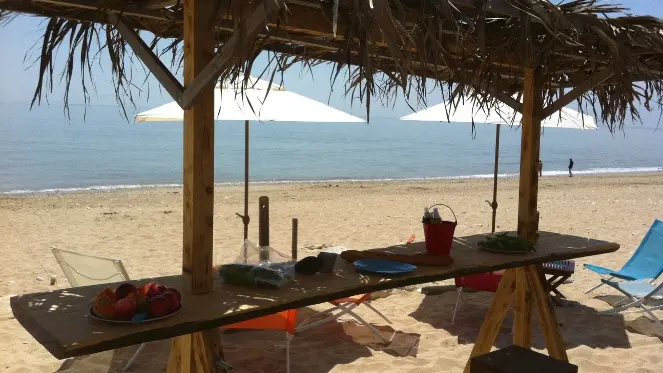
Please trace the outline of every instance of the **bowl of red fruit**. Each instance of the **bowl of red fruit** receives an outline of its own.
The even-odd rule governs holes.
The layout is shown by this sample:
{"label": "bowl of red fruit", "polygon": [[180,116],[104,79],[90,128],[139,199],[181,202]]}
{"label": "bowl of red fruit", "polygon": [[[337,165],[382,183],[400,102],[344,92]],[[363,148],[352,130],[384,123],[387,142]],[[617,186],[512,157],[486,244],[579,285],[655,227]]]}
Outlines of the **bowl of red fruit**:
{"label": "bowl of red fruit", "polygon": [[91,318],[107,322],[130,324],[145,323],[164,319],[178,313],[182,309],[180,292],[173,288],[169,288],[155,282],[151,282],[141,287],[137,287],[130,283],[122,283],[114,290],[108,287],[101,291],[90,304],[88,312]]}

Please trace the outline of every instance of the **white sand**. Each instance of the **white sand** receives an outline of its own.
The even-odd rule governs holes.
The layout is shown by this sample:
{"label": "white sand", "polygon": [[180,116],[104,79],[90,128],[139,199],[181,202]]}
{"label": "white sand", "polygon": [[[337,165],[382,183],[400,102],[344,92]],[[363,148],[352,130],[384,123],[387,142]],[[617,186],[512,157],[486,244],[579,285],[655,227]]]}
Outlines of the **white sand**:
{"label": "white sand", "polygon": [[[11,295],[53,289],[47,279],[56,274],[59,286],[68,286],[51,254],[51,246],[103,256],[122,258],[132,278],[179,273],[181,260],[181,238],[182,194],[177,188],[109,192],[0,197],[0,252],[6,261],[0,277],[0,341],[0,372],[110,372],[122,366],[135,347],[64,361],[56,360],[13,319],[8,302]],[[571,300],[571,306],[557,309],[572,363],[579,365],[582,372],[595,373],[630,372],[659,372],[663,357],[663,329],[637,314],[625,316],[596,316],[596,310],[607,310],[616,293],[607,289],[588,296],[581,292],[597,281],[597,276],[582,268],[584,261],[618,268],[628,259],[655,218],[663,218],[663,174],[593,177],[545,178],[540,181],[539,206],[541,214],[540,229],[615,241],[623,246],[617,253],[579,260],[573,282],[560,288]],[[491,198],[492,189],[489,179],[445,182],[354,183],[325,185],[258,185],[251,188],[251,238],[257,238],[257,200],[260,195],[270,196],[271,244],[287,252],[290,246],[290,219],[299,217],[300,247],[331,244],[362,250],[406,241],[412,233],[423,239],[420,221],[423,206],[441,202],[453,205],[459,220],[456,236],[490,231],[490,208],[484,200]],[[485,293],[467,294],[455,326],[450,323],[456,291],[428,297],[411,288],[374,301],[375,306],[393,320],[397,335],[393,345],[381,346],[362,328],[347,322],[329,324],[297,336],[293,341],[293,373],[402,371],[406,373],[461,372],[493,294]],[[224,335],[227,358],[237,372],[285,372],[282,332],[247,332]],[[215,262],[220,263],[236,258],[241,244],[242,223],[234,214],[242,211],[242,189],[238,187],[217,188],[215,208]],[[510,180],[500,183],[498,219],[499,230],[516,228],[517,181]],[[150,344],[133,369],[137,372],[164,371],[169,343],[159,342]],[[498,346],[510,345],[509,316],[498,339]],[[535,331],[534,348],[545,352],[542,335]],[[367,312],[360,312],[380,327],[386,323]]]}

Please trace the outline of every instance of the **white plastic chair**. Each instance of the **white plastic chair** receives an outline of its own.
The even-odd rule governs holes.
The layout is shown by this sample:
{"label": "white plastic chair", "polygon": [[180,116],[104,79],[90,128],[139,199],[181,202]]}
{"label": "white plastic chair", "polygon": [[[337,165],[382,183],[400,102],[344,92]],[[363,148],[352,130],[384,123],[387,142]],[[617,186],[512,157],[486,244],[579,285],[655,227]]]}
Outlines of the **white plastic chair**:
{"label": "white plastic chair", "polygon": [[[130,281],[129,276],[121,260],[86,255],[70,251],[52,248],[52,252],[71,286],[74,287],[105,284],[115,282]],[[141,344],[122,370],[127,371],[144,348],[146,344]]]}

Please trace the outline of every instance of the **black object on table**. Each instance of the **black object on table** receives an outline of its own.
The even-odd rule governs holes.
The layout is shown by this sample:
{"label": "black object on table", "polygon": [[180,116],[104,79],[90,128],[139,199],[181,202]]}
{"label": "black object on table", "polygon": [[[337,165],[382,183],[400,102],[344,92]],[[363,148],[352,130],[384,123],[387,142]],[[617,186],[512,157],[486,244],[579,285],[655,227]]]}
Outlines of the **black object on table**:
{"label": "black object on table", "polygon": [[471,359],[470,373],[530,373],[534,372],[541,373],[578,373],[578,367],[565,361],[559,360],[553,358],[519,346],[513,345],[502,349],[498,350],[482,355],[477,356]]}
{"label": "black object on table", "polygon": [[551,296],[552,301],[558,306],[563,306],[561,299],[567,299],[557,288],[573,275],[575,267],[575,262],[571,260],[560,260],[542,264],[542,272],[546,278],[546,282],[549,290],[552,293]]}

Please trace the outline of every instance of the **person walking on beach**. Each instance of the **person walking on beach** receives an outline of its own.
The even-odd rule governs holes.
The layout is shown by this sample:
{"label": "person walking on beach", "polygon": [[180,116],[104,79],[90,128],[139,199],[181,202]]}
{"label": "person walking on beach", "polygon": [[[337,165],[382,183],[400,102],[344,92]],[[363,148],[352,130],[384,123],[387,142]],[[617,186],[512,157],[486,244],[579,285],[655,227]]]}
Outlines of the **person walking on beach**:
{"label": "person walking on beach", "polygon": [[540,178],[542,175],[543,164],[541,160],[539,158],[538,162],[537,167]]}
{"label": "person walking on beach", "polygon": [[571,160],[570,158],[568,167],[569,173],[569,177],[573,177],[572,171],[574,164],[574,162],[572,158]]}

